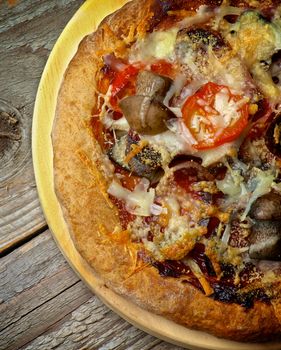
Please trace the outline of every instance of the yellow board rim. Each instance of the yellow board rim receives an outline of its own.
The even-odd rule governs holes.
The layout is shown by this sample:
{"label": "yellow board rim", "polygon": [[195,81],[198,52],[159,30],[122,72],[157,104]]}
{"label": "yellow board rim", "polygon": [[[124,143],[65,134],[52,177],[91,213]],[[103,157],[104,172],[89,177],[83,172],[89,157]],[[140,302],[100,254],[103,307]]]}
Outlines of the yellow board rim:
{"label": "yellow board rim", "polygon": [[51,138],[51,131],[55,113],[56,101],[63,75],[80,42],[84,36],[94,31],[97,26],[105,16],[115,11],[129,0],[87,0],[71,19],[57,41],[49,57],[41,78],[37,93],[34,110],[32,130],[32,152],[35,177],[40,201],[48,225],[58,246],[65,258],[76,273],[101,300],[111,309],[136,327],[152,335],[176,345],[196,350],[208,349],[213,350],[280,350],[281,342],[257,343],[240,343],[217,338],[204,332],[190,330],[164,318],[142,309],[105,287],[103,282],[83,259],[75,248],[62,215],[61,208],[54,192],[53,177],[53,156]]}

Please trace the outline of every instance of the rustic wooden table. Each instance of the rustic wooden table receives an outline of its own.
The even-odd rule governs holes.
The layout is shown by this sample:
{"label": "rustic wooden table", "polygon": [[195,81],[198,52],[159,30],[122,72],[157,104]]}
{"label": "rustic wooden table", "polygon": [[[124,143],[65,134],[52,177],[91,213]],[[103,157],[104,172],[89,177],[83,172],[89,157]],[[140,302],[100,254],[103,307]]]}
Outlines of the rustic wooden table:
{"label": "rustic wooden table", "polygon": [[34,102],[38,83],[48,56],[57,38],[68,21],[83,2],[82,0],[18,0],[15,6],[9,7],[6,1],[0,0],[0,258],[0,349],[81,349],[170,349],[175,350],[180,348],[161,341],[133,327],[107,308],[94,296],[69,267],[54,242],[46,224],[38,199],[33,172],[31,152],[31,127]]}

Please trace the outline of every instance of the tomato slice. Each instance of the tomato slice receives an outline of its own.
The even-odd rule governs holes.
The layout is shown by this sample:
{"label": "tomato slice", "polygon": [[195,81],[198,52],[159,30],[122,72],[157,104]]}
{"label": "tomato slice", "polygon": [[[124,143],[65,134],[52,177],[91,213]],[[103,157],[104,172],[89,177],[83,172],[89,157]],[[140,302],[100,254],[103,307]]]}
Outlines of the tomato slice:
{"label": "tomato slice", "polygon": [[115,110],[119,110],[118,104],[118,100],[122,98],[122,93],[125,89],[130,91],[131,92],[127,94],[134,94],[134,86],[135,78],[139,71],[139,68],[136,67],[132,65],[128,65],[124,70],[117,72],[116,73],[112,82],[111,87],[112,85],[111,92],[110,103]]}
{"label": "tomato slice", "polygon": [[203,86],[193,95],[187,99],[182,109],[183,119],[186,125],[190,131],[196,142],[193,147],[199,150],[213,148],[236,139],[241,133],[248,123],[249,111],[248,99],[240,95],[236,95],[226,86],[209,82]]}
{"label": "tomato slice", "polygon": [[170,62],[163,60],[159,60],[151,64],[151,71],[160,75],[167,76],[173,79],[176,73],[174,67]]}

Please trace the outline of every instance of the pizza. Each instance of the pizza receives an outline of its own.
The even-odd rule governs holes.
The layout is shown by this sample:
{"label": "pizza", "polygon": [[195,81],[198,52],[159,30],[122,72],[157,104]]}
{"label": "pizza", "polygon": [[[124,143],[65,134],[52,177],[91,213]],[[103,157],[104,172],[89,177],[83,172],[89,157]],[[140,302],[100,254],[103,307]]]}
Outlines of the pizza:
{"label": "pizza", "polygon": [[65,73],[58,97],[55,120],[52,133],[54,156],[54,176],[55,190],[72,238],[78,251],[110,289],[128,298],[143,308],[190,328],[208,332],[220,337],[241,341],[264,341],[281,337],[281,113],[281,2],[277,0],[256,1],[252,0],[200,0],[196,1],[168,0],[133,0],[103,20],[95,32],[83,39]]}

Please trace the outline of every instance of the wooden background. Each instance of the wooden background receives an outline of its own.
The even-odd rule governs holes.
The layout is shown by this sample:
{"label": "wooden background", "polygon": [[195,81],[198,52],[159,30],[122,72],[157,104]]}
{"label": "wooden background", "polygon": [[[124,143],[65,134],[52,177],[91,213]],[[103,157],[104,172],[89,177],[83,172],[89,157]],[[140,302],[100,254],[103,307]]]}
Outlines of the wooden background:
{"label": "wooden background", "polygon": [[7,1],[0,1],[0,350],[19,349],[39,350],[44,349],[129,349],[180,350],[180,348],[161,341],[136,329],[107,308],[96,298],[71,270],[53,241],[40,208],[33,173],[31,151],[31,126],[33,109],[37,87],[46,61],[56,40],[68,21],[83,2],[82,0],[17,0],[15,6],[8,6]]}

